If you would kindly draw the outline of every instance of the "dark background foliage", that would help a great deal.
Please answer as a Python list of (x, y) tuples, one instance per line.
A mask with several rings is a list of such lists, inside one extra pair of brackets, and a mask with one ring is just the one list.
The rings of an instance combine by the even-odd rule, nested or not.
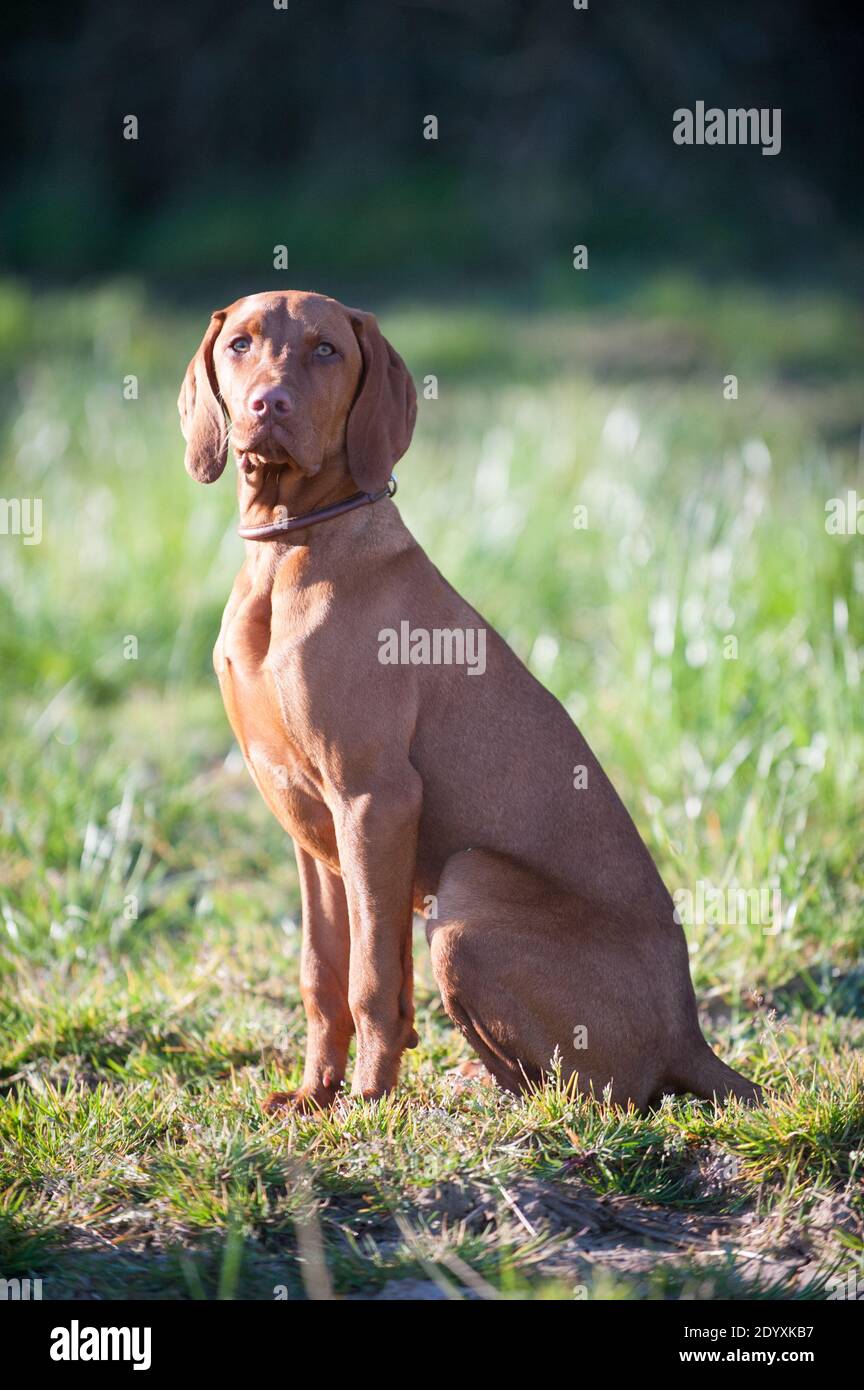
[[(333, 283), (333, 266), (353, 284), (367, 280), (429, 285), (452, 280), (526, 283), (568, 273), (571, 244), (589, 243), (593, 268), (675, 264), (714, 273), (793, 275), (859, 281), (861, 275), (863, 28), (850, 10), (796, 0), (733, 0), (709, 5), (687, 0), (592, 0), (588, 11), (575, 12), (569, 0), (407, 0), (287, 0), (287, 7), (191, 0), (175, 6), (71, 0), (61, 5), (20, 6), (10, 22), (2, 64), (9, 143), (2, 171), (4, 198), (0, 251), (5, 268), (41, 277), (128, 273), (177, 284), (257, 273), (275, 241), (285, 242), (300, 281)], [(680, 148), (672, 142), (672, 111), (700, 100), (720, 106), (782, 107), (783, 153), (771, 159), (753, 148)], [(423, 140), (423, 116), (432, 113), (441, 122), (438, 142)], [(122, 139), (123, 117), (132, 113), (141, 123), (137, 142)]]

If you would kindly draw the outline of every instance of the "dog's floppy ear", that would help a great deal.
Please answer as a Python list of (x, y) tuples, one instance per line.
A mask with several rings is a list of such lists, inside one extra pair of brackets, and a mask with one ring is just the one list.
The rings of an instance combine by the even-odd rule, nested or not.
[(362, 491), (376, 492), (385, 486), (396, 463), (409, 448), (416, 418), (416, 393), (412, 378), (401, 358), (382, 334), (373, 315), (358, 310), (348, 310), (363, 357), (363, 369), (358, 391), (347, 421), (346, 438), (347, 461), (352, 477)]
[(213, 362), (213, 348), (226, 316), (224, 311), (215, 311), (198, 350), (189, 364), (178, 400), (182, 433), (186, 441), (185, 466), (191, 476), (201, 483), (212, 483), (221, 475), (226, 463), (228, 438), (224, 413), (218, 397), (218, 387)]

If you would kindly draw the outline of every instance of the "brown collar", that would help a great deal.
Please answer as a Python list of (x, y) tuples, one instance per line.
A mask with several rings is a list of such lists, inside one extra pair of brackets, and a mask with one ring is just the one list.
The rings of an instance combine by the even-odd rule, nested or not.
[(395, 478), (391, 475), (388, 484), (382, 489), (374, 493), (359, 491), (335, 503), (276, 522), (255, 526), (239, 526), (238, 533), (243, 539), (261, 541), (280, 538), (289, 532), (318, 524), (347, 512), (392, 496), (396, 493), (397, 485)]

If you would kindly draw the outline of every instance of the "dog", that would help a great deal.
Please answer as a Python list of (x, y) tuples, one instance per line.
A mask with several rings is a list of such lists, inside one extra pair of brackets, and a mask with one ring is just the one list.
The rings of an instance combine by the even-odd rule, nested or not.
[[(232, 445), (245, 558), (227, 604), (213, 658), (227, 714), (258, 791), (294, 842), (302, 896), (301, 992), (309, 1027), (301, 1088), (269, 1096), (265, 1109), (329, 1107), (343, 1086), (352, 1036), (356, 1039), (351, 1095), (378, 1099), (396, 1087), (402, 1052), (414, 1045), (412, 912), (425, 914), (433, 969), (446, 1011), (498, 1083), (516, 1093), (539, 1082), (556, 1063), (579, 1092), (644, 1110), (669, 1092), (756, 1103), (761, 1089), (716, 1058), (700, 1030), (684, 934), (654, 862), (620, 799), (571, 718), (480, 615), (448, 584), (404, 525), (392, 497), (392, 468), (409, 448), (417, 412), (411, 375), (372, 315), (316, 293), (279, 291), (246, 296), (213, 315), (184, 379), (178, 402), (189, 474), (207, 484), (221, 475)], [(452, 634), (483, 633), (483, 670), (430, 656), (418, 634)]]

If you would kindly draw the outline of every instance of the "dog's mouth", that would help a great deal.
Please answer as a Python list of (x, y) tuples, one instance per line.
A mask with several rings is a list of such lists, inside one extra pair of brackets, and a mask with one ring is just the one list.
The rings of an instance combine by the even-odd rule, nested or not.
[(245, 440), (232, 437), (232, 445), (235, 455), (238, 470), (248, 475), (265, 468), (294, 468), (301, 472), (305, 471), (302, 465), (279, 441), (274, 439), (271, 432), (266, 432)]
[(269, 418), (263, 421), (245, 420), (241, 423), (233, 422), (231, 432), (232, 444), (236, 453), (241, 453), (273, 463), (285, 461), (289, 456), (284, 430), (276, 420)]
[(319, 471), (320, 464), (316, 461), (305, 461), (288, 447), (288, 440), (283, 437), (282, 430), (272, 422), (261, 428), (249, 430), (231, 429), (231, 445), (234, 452), (238, 471), (249, 477), (266, 469), (288, 469), (309, 477)]
[(285, 467), (298, 466), (290, 455), (286, 454), (277, 458), (260, 452), (250, 450), (235, 443), (234, 450), (238, 470), (248, 475), (265, 468)]

